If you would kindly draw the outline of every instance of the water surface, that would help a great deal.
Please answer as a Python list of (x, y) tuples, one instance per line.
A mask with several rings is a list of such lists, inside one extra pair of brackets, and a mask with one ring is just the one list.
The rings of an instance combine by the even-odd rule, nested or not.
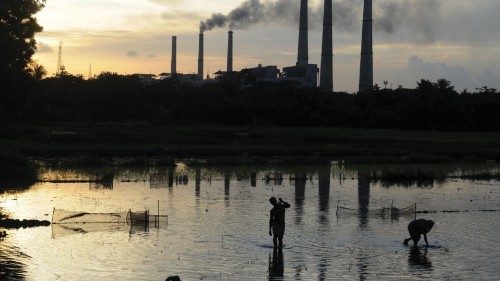
[[(480, 210), (500, 210), (499, 181), (472, 181), (453, 178), (416, 184), (397, 184), (371, 180), (362, 174), (329, 166), (289, 168), (285, 171), (276, 167), (242, 169), (193, 167), (181, 165), (176, 168), (151, 168), (138, 174), (127, 170), (108, 172), (103, 169), (81, 171), (47, 170), (42, 177), (47, 181), (36, 184), (27, 190), (0, 194), (0, 207), (13, 218), (51, 219), (53, 208), (80, 211), (105, 213), (148, 209), (156, 214), (159, 200), (160, 214), (168, 214), (168, 226), (131, 227), (124, 224), (95, 225), (87, 224), (77, 228), (54, 226), (43, 228), (8, 230), (8, 236), (0, 241), (0, 277), (5, 279), (50, 280), (162, 280), (171, 275), (179, 275), (184, 280), (335, 280), (499, 280), (500, 243), (497, 237), (500, 227), (498, 212), (484, 212)], [(407, 226), (414, 216), (382, 217), (376, 212), (385, 206), (407, 207), (414, 204), (421, 211), (437, 211), (416, 216), (433, 220), (437, 223), (429, 236), (430, 247), (413, 248), (402, 245), (403, 239), (408, 237)], [(267, 199), (271, 196), (281, 197), (293, 206), (287, 210), (285, 245), (282, 251), (274, 251), (268, 229), (270, 205)], [(337, 205), (351, 210), (337, 212)]]

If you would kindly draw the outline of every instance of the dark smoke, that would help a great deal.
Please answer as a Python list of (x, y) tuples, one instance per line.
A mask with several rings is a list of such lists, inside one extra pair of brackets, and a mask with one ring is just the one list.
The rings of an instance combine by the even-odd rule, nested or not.
[[(279, 0), (275, 1), (267, 0), (246, 0), (233, 10), (227, 15), (223, 15), (219, 13), (213, 15), (208, 19), (200, 23), (200, 31), (204, 32), (216, 28), (220, 28), (228, 26), (233, 29), (244, 29), (260, 23), (273, 23), (280, 22), (297, 24), (299, 21), (300, 0)], [(360, 0), (340, 0), (334, 2), (334, 25), (336, 29), (347, 31), (353, 31), (359, 24), (359, 20), (358, 16), (362, 8)], [(314, 28), (322, 25), (323, 11), (323, 4), (311, 6), (309, 10), (310, 27)]]
[[(412, 34), (414, 41), (426, 43), (436, 40), (436, 29), (439, 23), (442, 6), (439, 0), (375, 0), (374, 5), (374, 30), (389, 34), (393, 34), (404, 28), (408, 29)], [(299, 20), (300, 0), (246, 0), (228, 14), (224, 15), (220, 13), (213, 14), (210, 18), (200, 23), (200, 31), (202, 32), (218, 28), (228, 27), (232, 29), (245, 29), (257, 24), (282, 22), (297, 25)], [(359, 31), (361, 27), (363, 4), (363, 0), (336, 0), (333, 4), (333, 19), (334, 29), (338, 31), (353, 32)], [(309, 6), (309, 27), (313, 29), (322, 27), (323, 11), (323, 0), (314, 2), (318, 4)]]
[(406, 29), (411, 37), (417, 42), (426, 43), (431, 43), (435, 41), (437, 36), (437, 29), (441, 25), (443, 1), (437, 0), (402, 0), (398, 1), (390, 0), (381, 1), (374, 7), (375, 11), (374, 28), (378, 31), (382, 31), (388, 34), (392, 34), (397, 32), (401, 29)]
[(286, 22), (291, 21), (295, 22), (298, 21), (299, 2), (290, 0), (267, 1), (255, 0), (247, 0), (242, 3), (227, 15), (223, 15), (219, 13), (213, 15), (208, 19), (200, 23), (200, 31), (202, 32), (227, 26), (233, 29), (244, 29), (259, 23), (265, 23), (282, 21)]

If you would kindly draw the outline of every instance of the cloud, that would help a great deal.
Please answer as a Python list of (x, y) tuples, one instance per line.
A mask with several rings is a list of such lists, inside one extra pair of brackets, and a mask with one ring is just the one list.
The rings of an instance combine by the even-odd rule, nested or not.
[(140, 54), (134, 50), (129, 50), (126, 54), (126, 56), (131, 57), (136, 57)]
[(39, 42), (37, 45), (37, 52), (40, 53), (51, 53), (53, 52), (53, 48), (49, 45), (42, 42)]
[(151, 2), (159, 5), (168, 6), (177, 5), (182, 3), (184, 1), (182, 0), (148, 0)]
[(436, 80), (442, 78), (446, 79), (452, 82), (452, 85), (455, 85), (457, 89), (463, 89), (472, 87), (476, 84), (470, 73), (462, 66), (451, 66), (444, 62), (426, 62), (421, 58), (417, 56), (412, 56), (409, 60), (408, 65), (408, 69), (411, 75), (418, 80), (423, 79)]
[(485, 70), (479, 74), (477, 78), (478, 85), (482, 87), (482, 86), (486, 86), (492, 88), (500, 89), (500, 76), (495, 72), (491, 70)]
[(179, 20), (188, 21), (199, 20), (203, 17), (202, 16), (196, 13), (192, 12), (188, 12), (180, 10), (175, 10), (171, 11), (166, 11), (161, 13), (160, 16), (161, 19), (169, 21), (181, 21)]
[(485, 86), (492, 88), (500, 88), (500, 77), (494, 70), (485, 70), (476, 75), (472, 73), (467, 69), (460, 65), (450, 65), (445, 62), (429, 62), (417, 56), (413, 56), (409, 59), (406, 71), (399, 71), (399, 79), (410, 85), (421, 79), (427, 79), (433, 81), (443, 78), (450, 81), (458, 91), (465, 89), (473, 90), (475, 88)]
[(147, 55), (147, 58), (154, 58), (157, 56), (154, 54), (151, 54)]

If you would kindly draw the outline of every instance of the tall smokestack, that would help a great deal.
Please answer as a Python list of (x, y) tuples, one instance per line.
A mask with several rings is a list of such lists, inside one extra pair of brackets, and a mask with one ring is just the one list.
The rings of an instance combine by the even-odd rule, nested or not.
[(177, 60), (176, 62), (177, 52), (177, 36), (172, 36), (172, 47), (171, 64), (171, 74), (173, 75), (177, 73), (176, 70)]
[(372, 0), (364, 0), (363, 24), (362, 33), (361, 59), (360, 64), (360, 69), (359, 92), (366, 91), (373, 89), (373, 48), (372, 25), (373, 21), (372, 16)]
[(203, 33), (200, 33), (199, 36), (199, 48), (198, 67), (198, 75), (199, 79), (203, 80), (204, 70), (204, 37)]
[(227, 64), (227, 72), (229, 73), (233, 71), (233, 31), (229, 31), (228, 34), (228, 45)]
[(308, 0), (301, 0), (300, 13), (300, 22), (299, 33), (298, 52), (298, 56), (297, 65), (308, 65)]
[(323, 34), (322, 43), (321, 70), (320, 83), (320, 87), (321, 91), (330, 93), (333, 92), (333, 37), (333, 24), (332, 20), (333, 16), (332, 11), (332, 0), (325, 0), (324, 3)]

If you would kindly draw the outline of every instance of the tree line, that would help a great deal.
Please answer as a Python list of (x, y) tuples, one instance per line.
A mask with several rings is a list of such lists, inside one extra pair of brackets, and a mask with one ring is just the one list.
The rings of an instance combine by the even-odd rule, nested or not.
[(10, 120), (21, 122), (146, 122), (157, 124), (196, 124), (274, 126), (323, 126), (420, 130), (467, 131), (500, 131), (500, 92), (486, 87), (470, 91), (457, 92), (448, 80), (441, 79), (436, 82), (421, 80), (415, 89), (386, 89), (357, 94), (341, 93), (322, 93), (317, 89), (298, 88), (293, 84), (258, 83), (243, 87), (238, 83), (229, 81), (199, 86), (186, 85), (174, 80), (166, 80), (146, 85), (138, 76), (104, 72), (89, 81), (80, 76), (63, 72), (56, 76), (38, 80), (32, 78), (27, 89), (20, 95), (10, 98), (10, 103), (4, 112)]

